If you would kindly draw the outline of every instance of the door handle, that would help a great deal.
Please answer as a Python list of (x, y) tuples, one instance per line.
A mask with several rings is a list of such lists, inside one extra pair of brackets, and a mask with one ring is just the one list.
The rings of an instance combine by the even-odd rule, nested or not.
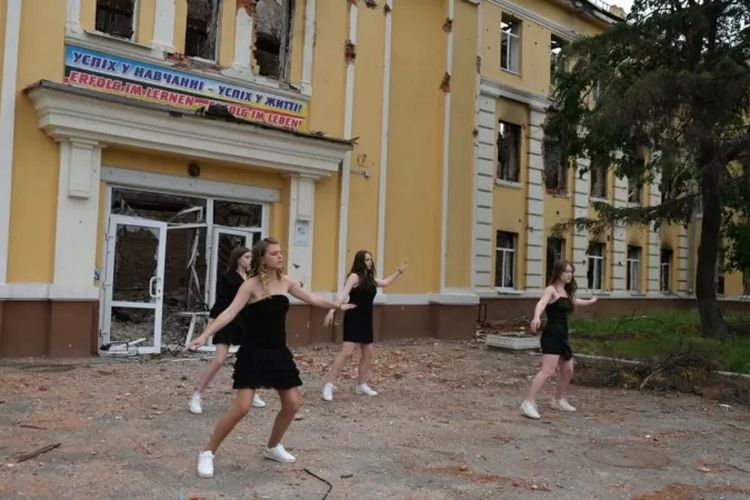
[(156, 283), (158, 279), (156, 276), (152, 276), (149, 281), (149, 296), (152, 298), (158, 298), (157, 290), (154, 288), (154, 284)]

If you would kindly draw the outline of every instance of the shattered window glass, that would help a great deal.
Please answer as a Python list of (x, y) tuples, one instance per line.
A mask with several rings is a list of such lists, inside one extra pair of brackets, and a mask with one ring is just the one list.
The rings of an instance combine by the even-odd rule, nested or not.
[(185, 55), (189, 57), (196, 57), (214, 61), (217, 57), (217, 36), (219, 31), (220, 5), (220, 0), (187, 0), (188, 7), (185, 44)]
[(291, 45), (291, 30), (294, 8), (294, 0), (257, 0), (254, 19), (256, 38), (254, 46), (254, 55), (260, 75), (278, 79), (285, 79), (287, 71), (288, 52)]
[(132, 39), (134, 32), (134, 18), (135, 0), (97, 0), (96, 4), (95, 29), (100, 32), (127, 39)]
[(216, 200), (214, 203), (214, 210), (213, 223), (217, 225), (232, 227), (247, 227), (260, 228), (262, 224), (263, 205), (259, 204), (250, 204), (228, 201)]
[(160, 193), (119, 189), (114, 189), (112, 193), (111, 210), (112, 214), (124, 215), (171, 223), (192, 223), (205, 222), (206, 199)]

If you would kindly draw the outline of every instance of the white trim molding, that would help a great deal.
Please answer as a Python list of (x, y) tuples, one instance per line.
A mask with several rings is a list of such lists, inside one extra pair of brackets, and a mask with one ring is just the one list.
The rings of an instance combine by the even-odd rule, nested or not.
[[(352, 153), (350, 149), (345, 155), (342, 166), (341, 172), (339, 228), (337, 286), (343, 286), (346, 274), (346, 268), (348, 241), (350, 179)], [(354, 105), (355, 79), (355, 62), (352, 58), (347, 64), (346, 73), (344, 132), (345, 139), (350, 140), (352, 136)], [(349, 42), (356, 47), (357, 37), (358, 9), (356, 5), (349, 3), (349, 27), (348, 34)]]
[(287, 251), (289, 264), (288, 273), (295, 279), (311, 284), (313, 276), (313, 251), (315, 192), (315, 178), (295, 175), (290, 178), (290, 190)]
[(496, 134), (495, 124), (496, 118), (496, 102), (495, 98), (479, 94), (478, 103), (476, 162), (473, 182), (476, 188), (473, 193), (472, 286), (476, 288), (489, 288), (492, 283), (493, 209), (492, 204), (496, 165), (494, 157)]
[(265, 168), (286, 173), (325, 177), (337, 171), (346, 153), (351, 151), (351, 142), (314, 136), (258, 124), (210, 120), (166, 106), (144, 103), (44, 81), (26, 90), (37, 112), (39, 127), (56, 140), (75, 138), (98, 142), (102, 144), (136, 148), (175, 154), (190, 158), (228, 162), (247, 167)]
[(156, 0), (156, 7), (155, 11), (153, 39), (151, 43), (153, 48), (168, 53), (175, 53), (174, 40), (175, 14), (176, 8), (176, 0)]
[[(381, 126), (381, 141), (378, 198), (378, 217), (376, 259), (379, 276), (382, 280), (384, 275), (385, 259), (385, 236), (386, 230), (387, 196), (388, 153), (389, 137), (390, 103), (391, 57), (393, 0), (386, 0), (385, 27), (385, 39), (383, 81), (383, 92)], [(382, 289), (378, 287), (378, 293), (382, 294)]]
[[(444, 291), (447, 285), (447, 256), (448, 234), (449, 186), (450, 156), (451, 122), (452, 94), (449, 87), (444, 93), (444, 116), (443, 139), (442, 184), (441, 209), (441, 234), (440, 257), (440, 291)], [(451, 76), (453, 72), (454, 46), (454, 34), (451, 28), (447, 35), (446, 62), (446, 75)], [(455, 0), (448, 0), (448, 21), (452, 23), (455, 17)]]
[(100, 298), (100, 288), (96, 287), (89, 287), (75, 288), (59, 286), (53, 284), (41, 283), (13, 283), (11, 284), (0, 284), (0, 300), (14, 301), (43, 300), (89, 301), (98, 301)]
[(526, 263), (525, 275), (526, 289), (530, 292), (541, 291), (544, 287), (545, 230), (544, 219), (544, 168), (542, 152), (542, 146), (544, 133), (542, 127), (545, 120), (544, 112), (536, 108), (532, 108), (529, 115), (528, 180), (527, 202)]
[(526, 104), (530, 106), (532, 110), (543, 112), (551, 105), (551, 101), (547, 96), (540, 94), (524, 91), (488, 78), (483, 76), (480, 83), (480, 90), (481, 94), (487, 96), (495, 98), (502, 98)]
[(15, 110), (17, 94), (17, 78), (19, 47), (19, 38), (21, 18), (22, 0), (7, 2), (5, 34), (3, 56), (3, 70), (0, 91), (0, 284), (5, 283), (7, 278), (12, 179), (14, 155)]
[(67, 7), (66, 30), (66, 34), (80, 34), (82, 30), (80, 23), (80, 16), (81, 0), (67, 0)]
[(305, 6), (304, 31), (303, 53), (302, 74), (300, 84), (300, 90), (303, 95), (312, 96), (312, 81), (314, 54), (316, 23), (316, 0), (306, 0)]
[(101, 181), (114, 185), (155, 190), (160, 191), (195, 195), (197, 193), (206, 196), (247, 202), (252, 201), (264, 203), (275, 203), (280, 201), (280, 191), (276, 189), (222, 182), (190, 177), (182, 177), (117, 167), (103, 166), (101, 174)]
[(234, 58), (232, 65), (234, 69), (240, 73), (245, 72), (250, 76), (252, 73), (251, 65), (252, 63), (252, 50), (254, 21), (247, 8), (239, 5), (236, 10), (235, 21)]

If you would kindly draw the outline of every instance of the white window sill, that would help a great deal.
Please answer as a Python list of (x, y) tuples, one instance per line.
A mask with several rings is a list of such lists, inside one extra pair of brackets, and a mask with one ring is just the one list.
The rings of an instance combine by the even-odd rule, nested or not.
[(633, 297), (647, 297), (647, 293), (639, 291), (633, 291), (631, 290), (627, 292)]
[(120, 55), (124, 57), (146, 59), (153, 61), (164, 62), (166, 58), (166, 54), (163, 50), (144, 44), (132, 40), (114, 36), (97, 31), (74, 32), (70, 31), (66, 33), (66, 43), (94, 50)]
[(501, 67), (500, 69), (504, 72), (520, 78), (521, 76), (520, 72), (515, 71), (513, 70)]
[(519, 182), (511, 181), (500, 179), (495, 179), (495, 185), (515, 189), (522, 189), (523, 185)]
[(570, 198), (570, 193), (568, 192), (558, 191), (547, 189), (546, 188), (546, 193), (547, 195), (555, 198), (568, 199)]
[(590, 196), (590, 202), (596, 202), (609, 204), (611, 202), (608, 200), (609, 199)]
[(627, 202), (626, 205), (629, 208), (638, 208), (642, 207), (642, 203), (638, 202)]
[(502, 295), (521, 295), (521, 291), (514, 289), (511, 288), (495, 287), (495, 290), (497, 294)]

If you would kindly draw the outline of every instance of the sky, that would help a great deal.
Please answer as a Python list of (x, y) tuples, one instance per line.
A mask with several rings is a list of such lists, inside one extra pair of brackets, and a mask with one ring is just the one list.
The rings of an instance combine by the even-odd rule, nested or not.
[(628, 12), (631, 6), (632, 6), (633, 0), (605, 0), (607, 3), (616, 5), (622, 7)]

